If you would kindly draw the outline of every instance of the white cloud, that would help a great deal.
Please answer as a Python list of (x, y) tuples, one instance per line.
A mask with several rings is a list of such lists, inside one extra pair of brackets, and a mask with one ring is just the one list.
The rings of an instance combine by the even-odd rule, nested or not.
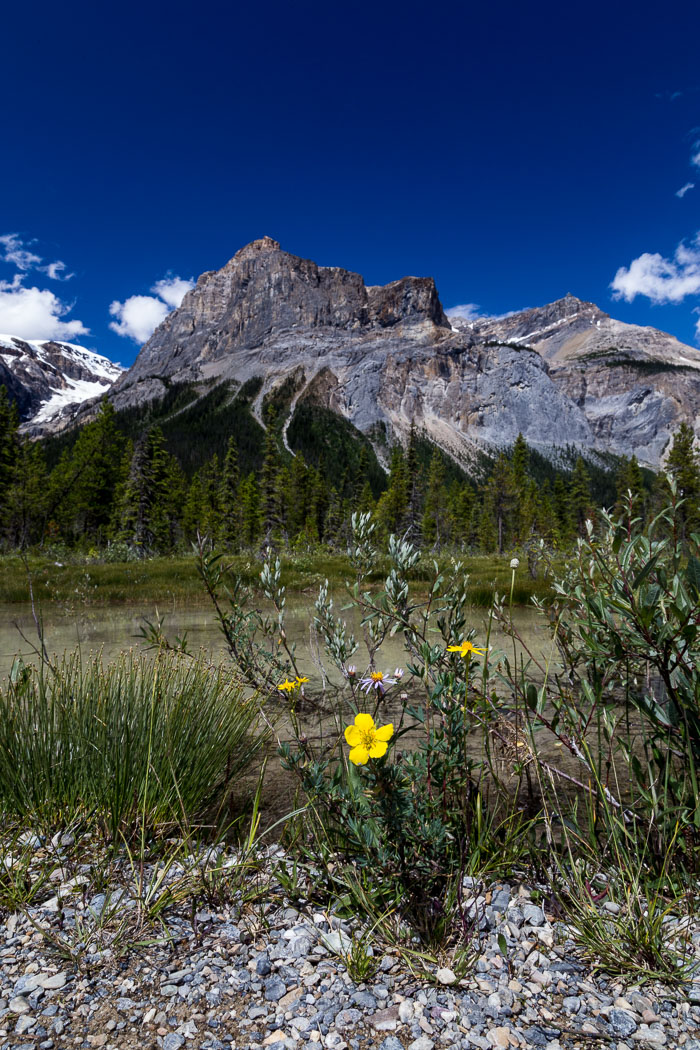
[(474, 320), (484, 316), (480, 311), (479, 305), (474, 303), (467, 303), (448, 308), (445, 312), (448, 317), (461, 317), (467, 320)]
[(66, 267), (65, 263), (59, 260), (42, 266), (43, 258), (30, 249), (27, 245), (34, 245), (36, 240), (25, 242), (16, 233), (0, 235), (0, 262), (4, 262), (14, 266), (24, 274), (34, 269), (47, 274), (50, 279), (57, 280), (69, 280), (74, 274), (62, 274)]
[(1, 261), (14, 265), (18, 269), (25, 272), (35, 267), (42, 261), (41, 257), (30, 251), (24, 246), (24, 242), (15, 234), (5, 234), (0, 237), (0, 242), (3, 252)]
[(38, 269), (47, 274), (50, 279), (54, 280), (65, 281), (69, 280), (75, 275), (72, 273), (63, 274), (63, 272), (66, 268), (66, 264), (60, 260), (49, 264), (44, 267), (38, 267)]
[[(691, 157), (691, 164), (697, 167), (700, 167), (700, 151), (699, 151)], [(697, 149), (698, 144), (696, 144)]]
[(194, 281), (176, 277), (166, 277), (156, 283), (151, 290), (162, 300), (169, 306), (174, 309), (179, 307), (186, 293), (194, 287)]
[(137, 295), (128, 298), (125, 302), (113, 301), (109, 309), (110, 315), (118, 319), (110, 323), (109, 328), (120, 335), (131, 339), (140, 345), (146, 342), (155, 330), (170, 312), (167, 305), (161, 300), (151, 296)]
[(644, 253), (632, 261), (628, 268), (620, 267), (611, 284), (614, 298), (630, 302), (638, 295), (645, 296), (655, 303), (678, 303), (688, 296), (700, 294), (700, 231), (688, 247), (683, 241), (678, 246), (671, 260), (658, 253)]
[(194, 281), (180, 278), (179, 276), (168, 276), (156, 282), (151, 289), (155, 296), (139, 295), (131, 296), (123, 302), (113, 301), (110, 306), (110, 315), (116, 318), (108, 327), (121, 336), (131, 339), (139, 345), (145, 343), (170, 312), (180, 306), (185, 294), (194, 287)]
[(682, 198), (684, 197), (686, 193), (695, 188), (695, 184), (691, 182), (688, 182), (678, 190), (675, 194), (677, 197)]
[(35, 287), (24, 287), (21, 283), (23, 275), (17, 274), (11, 282), (0, 280), (0, 331), (26, 339), (48, 340), (50, 339), (71, 340), (78, 336), (89, 334), (89, 330), (80, 320), (64, 321), (60, 319), (71, 311), (71, 306), (62, 302), (53, 292)]

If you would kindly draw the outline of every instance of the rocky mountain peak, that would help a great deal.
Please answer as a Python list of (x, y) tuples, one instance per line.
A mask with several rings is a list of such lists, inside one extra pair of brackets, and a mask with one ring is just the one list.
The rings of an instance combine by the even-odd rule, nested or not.
[(32, 340), (9, 335), (0, 335), (0, 385), (4, 385), (13, 400), (17, 403), (23, 428), (33, 433), (51, 427), (63, 418), (70, 418), (75, 409), (84, 402), (105, 394), (124, 371), (122, 367), (82, 346), (54, 340)]
[(236, 254), (231, 261), (253, 257), (258, 254), (282, 251), (279, 242), (266, 235), (261, 238), (253, 241), (242, 247)]
[(140, 405), (162, 396), (171, 384), (194, 383), (202, 394), (218, 383), (230, 383), (232, 392), (254, 379), (258, 391), (250, 412), (261, 423), (265, 399), (279, 388), (291, 393), (284, 428), (311, 403), (342, 417), (369, 436), (381, 432), (389, 441), (405, 439), (413, 423), (459, 462), (468, 462), (477, 448), (497, 448), (513, 442), (519, 433), (546, 454), (572, 443), (581, 448), (634, 454), (645, 463), (660, 463), (678, 420), (700, 417), (700, 353), (659, 331), (616, 322), (594, 304), (569, 293), (554, 302), (501, 317), (447, 320), (433, 278), (408, 276), (382, 286), (367, 286), (360, 274), (335, 266), (323, 266), (284, 251), (275, 239), (266, 236), (245, 246), (219, 270), (206, 273), (145, 344), (132, 368), (114, 384), (110, 396), (117, 408)]

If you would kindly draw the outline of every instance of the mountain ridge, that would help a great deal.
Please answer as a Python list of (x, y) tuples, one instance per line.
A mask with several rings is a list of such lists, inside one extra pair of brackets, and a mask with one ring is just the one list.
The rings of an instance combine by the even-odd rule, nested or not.
[(57, 425), (63, 418), (70, 422), (78, 406), (97, 397), (104, 396), (124, 370), (121, 366), (83, 346), (59, 340), (33, 340), (0, 333), (0, 385), (5, 385), (11, 398), (17, 403), (23, 431), (38, 435), (46, 424)]
[[(700, 412), (700, 352), (657, 330), (618, 322), (598, 307), (568, 294), (555, 302), (502, 317), (467, 319), (445, 314), (433, 278), (407, 276), (383, 286), (366, 285), (361, 275), (336, 266), (325, 267), (284, 251), (275, 239), (264, 237), (243, 247), (219, 270), (206, 271), (144, 345), (132, 367), (117, 378), (108, 394), (117, 409), (139, 409), (179, 384), (193, 384), (204, 392), (226, 382), (235, 390), (255, 379), (261, 385), (250, 411), (262, 423), (262, 405), (285, 383), (295, 387), (279, 426), (284, 437), (299, 406), (310, 398), (369, 437), (381, 457), (393, 441), (405, 442), (414, 425), (466, 470), (479, 454), (512, 445), (519, 433), (546, 456), (569, 444), (588, 454), (636, 455), (641, 462), (658, 467), (681, 420), (694, 425)], [(86, 420), (94, 409), (88, 404), (78, 411), (78, 420)]]

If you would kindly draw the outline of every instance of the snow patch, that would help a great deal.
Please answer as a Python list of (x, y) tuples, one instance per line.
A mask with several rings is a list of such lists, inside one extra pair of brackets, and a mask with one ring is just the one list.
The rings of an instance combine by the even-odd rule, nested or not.
[(66, 378), (66, 388), (55, 391), (50, 398), (43, 402), (38, 412), (31, 420), (31, 424), (44, 423), (60, 415), (68, 406), (78, 404), (91, 398), (97, 397), (106, 392), (110, 387), (111, 383), (92, 382), (83, 380), (73, 380)]

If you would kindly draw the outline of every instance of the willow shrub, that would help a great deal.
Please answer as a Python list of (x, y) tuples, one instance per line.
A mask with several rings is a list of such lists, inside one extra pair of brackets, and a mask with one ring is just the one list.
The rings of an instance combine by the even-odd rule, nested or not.
[(85, 665), (74, 655), (53, 669), (17, 668), (0, 693), (0, 811), (6, 820), (20, 821), (39, 830), (86, 819), (100, 823), (111, 838), (130, 833), (142, 822), (150, 831), (160, 826), (214, 819), (231, 788), (254, 762), (264, 744), (265, 733), (259, 728), (257, 706), (231, 675), (200, 661), (170, 652), (150, 658), (127, 654), (105, 667), (97, 657)]

